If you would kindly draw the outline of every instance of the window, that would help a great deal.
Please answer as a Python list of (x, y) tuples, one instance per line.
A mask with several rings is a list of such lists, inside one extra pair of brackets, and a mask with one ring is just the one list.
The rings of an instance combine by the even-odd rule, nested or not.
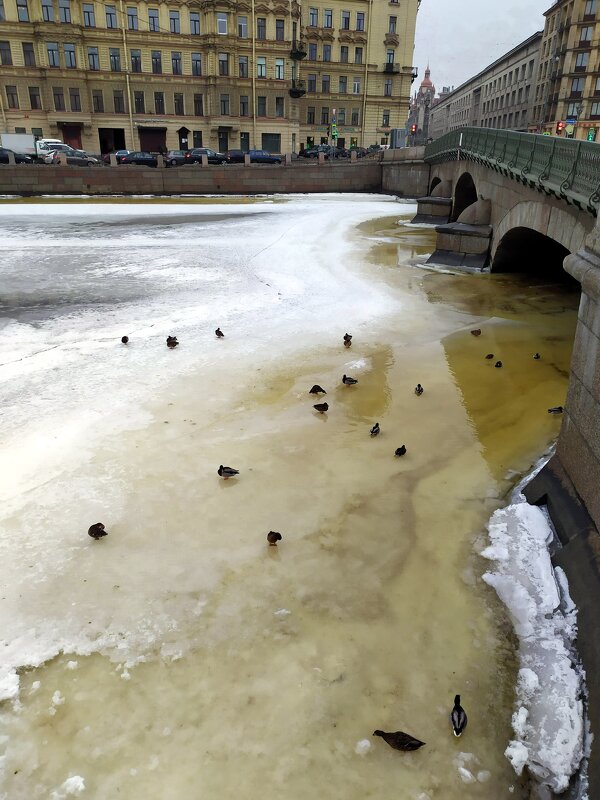
[(339, 93), (343, 94), (347, 93), (347, 76), (340, 76), (339, 79)]
[(280, 118), (284, 118), (284, 97), (275, 97), (275, 116)]
[(593, 102), (591, 105), (591, 118), (595, 119), (600, 117), (600, 102)]
[(174, 34), (180, 34), (180, 16), (179, 11), (175, 10), (169, 10), (170, 32)]
[(4, 0), (0, 0), (0, 21), (5, 21), (6, 18), (4, 4)]
[(219, 75), (225, 76), (229, 75), (229, 55), (226, 53), (219, 53)]
[(330, 91), (330, 76), (328, 75), (322, 75), (322, 93), (329, 93)]
[(65, 111), (66, 109), (65, 103), (64, 94), (62, 87), (53, 87), (53, 99), (54, 103), (55, 111)]
[(355, 56), (354, 63), (357, 64), (362, 64), (363, 62), (363, 48), (361, 47), (356, 47), (355, 50)]
[(330, 9), (326, 9), (324, 12), (324, 27), (329, 29), (333, 27), (333, 11)]
[(307, 77), (307, 92), (316, 92), (316, 75), (314, 74), (309, 74)]
[(584, 52), (577, 54), (576, 58), (575, 71), (578, 72), (586, 71), (587, 67), (589, 63), (589, 58), (590, 52)]
[(217, 30), (218, 34), (223, 35), (227, 35), (227, 13), (217, 13)]
[(194, 116), (203, 116), (203, 94), (194, 94)]
[(356, 17), (356, 31), (364, 31), (365, 16), (364, 12), (357, 12)]
[(386, 63), (389, 64), (393, 65), (394, 64), (395, 54), (393, 49), (388, 49), (386, 52)]
[(266, 96), (257, 96), (257, 116), (267, 117), (266, 106)]
[(354, 77), (353, 78), (353, 93), (356, 94), (360, 94), (361, 88), (361, 82), (360, 77), (356, 76)]
[(42, 0), (42, 16), (44, 21), (54, 21), (54, 11), (53, 4), (52, 0)]
[(278, 80), (284, 80), (284, 59), (275, 59), (275, 78)]
[(140, 28), (138, 17), (137, 6), (127, 6), (127, 26), (130, 31), (136, 31)]
[(59, 14), (59, 18), (61, 23), (71, 23), (71, 11), (70, 0), (58, 0)]
[(19, 103), (18, 96), (17, 87), (12, 85), (6, 85), (6, 93), (8, 108), (11, 109), (19, 109)]
[(40, 91), (39, 87), (29, 87), (29, 92), (30, 108), (33, 110), (39, 110), (42, 108)]
[[(58, 43), (47, 43), (47, 49), (48, 65), (51, 67), (59, 67), (60, 65)], [(3, 55), (2, 63), (5, 64), (7, 63), (4, 59), (0, 42), (0, 55)], [(12, 61), (7, 62), (12, 65)], [(10, 50), (9, 53), (10, 56)]]
[(230, 112), (230, 94), (220, 94), (220, 111), (221, 115), (225, 116), (229, 116)]
[(189, 15), (190, 19), (190, 33), (193, 35), (200, 35), (200, 13), (191, 11)]
[(117, 21), (116, 6), (112, 5), (105, 5), (106, 27), (110, 29), (117, 28)]
[(193, 147), (196, 148), (201, 147), (203, 146), (202, 137), (202, 131), (193, 131)]
[(388, 27), (388, 32), (391, 33), (396, 33), (396, 26), (398, 23), (398, 17), (390, 17), (390, 19)]
[(390, 123), (390, 110), (385, 110), (383, 111), (382, 120), (382, 127), (389, 127)]
[(285, 23), (284, 19), (276, 19), (276, 37), (275, 37), (277, 41), (284, 41), (285, 33)]
[(110, 67), (111, 71), (118, 72), (122, 71), (121, 70), (120, 48), (109, 48), (109, 57)]
[(347, 46), (342, 45), (340, 48), (340, 62), (343, 63), (348, 63), (349, 53), (349, 47)]
[(143, 91), (134, 91), (134, 109), (136, 114), (145, 114), (145, 96)]
[(81, 112), (81, 104), (80, 93), (78, 88), (69, 88), (70, 110), (73, 112)]
[(248, 38), (248, 16), (238, 16), (238, 36), (241, 38)]
[(341, 125), (345, 125), (346, 123), (346, 112), (345, 108), (342, 108), (338, 109), (338, 124)]
[(113, 90), (113, 95), (114, 113), (125, 113), (125, 107), (124, 94), (123, 90)]
[(260, 17), (256, 19), (257, 25), (257, 29), (256, 38), (259, 40), (266, 40), (266, 18), (260, 18)]
[(587, 26), (582, 28), (580, 32), (580, 42), (585, 42), (587, 43), (592, 41), (594, 28), (593, 26)]
[(192, 75), (197, 76), (202, 76), (202, 70), (201, 53), (192, 53), (191, 55), (192, 71)]
[(142, 69), (141, 50), (139, 49), (131, 49), (131, 69), (132, 73), (141, 73)]
[(310, 8), (309, 11), (309, 26), (313, 26), (314, 27), (318, 26), (318, 9), (316, 8)]
[(17, 13), (19, 22), (29, 22), (29, 16), (27, 0), (17, 0)]
[(595, 96), (596, 95), (600, 94), (600, 78), (599, 76), (596, 80), (594, 92)]
[(321, 112), (321, 124), (328, 124), (329, 122), (329, 108), (327, 107), (322, 107)]
[(583, 91), (585, 80), (584, 78), (581, 77), (572, 79), (570, 95), (572, 97), (581, 97)]
[(64, 50), (65, 64), (66, 68), (76, 68), (76, 53), (74, 44), (64, 44)]
[(152, 51), (151, 55), (152, 69), (152, 74), (162, 74), (162, 51)]
[(307, 110), (307, 124), (315, 125), (315, 107), (308, 107)]
[(89, 70), (94, 71), (98, 71), (100, 68), (98, 47), (88, 47), (87, 51), (88, 57), (88, 64)]
[(358, 126), (359, 124), (359, 109), (355, 108), (353, 108), (351, 114), (351, 125), (354, 126)]
[(103, 94), (102, 90), (92, 90), (92, 101), (93, 111), (96, 113), (104, 113), (104, 107)]
[(158, 9), (148, 9), (148, 15), (149, 31), (154, 32), (159, 32), (159, 13)]
[(171, 54), (172, 66), (172, 73), (175, 75), (182, 75), (182, 63), (181, 52), (177, 51), (173, 51)]
[(164, 115), (165, 113), (164, 92), (154, 92), (154, 99), (155, 113), (158, 115)]
[(184, 97), (183, 93), (174, 93), (174, 114), (176, 115), (183, 116), (185, 112), (184, 111)]
[(584, 12), (585, 16), (591, 16), (596, 14), (597, 6), (597, 0), (587, 0), (585, 6)]
[(350, 30), (350, 11), (341, 11), (341, 30)]
[(83, 10), (84, 26), (90, 28), (96, 27), (94, 5), (91, 3), (83, 3)]
[(23, 42), (22, 44), (24, 64), (26, 66), (36, 66), (36, 62), (34, 49), (32, 43)]
[(247, 78), (249, 73), (248, 72), (248, 56), (240, 56), (238, 64), (239, 74), (239, 78)]
[(567, 110), (566, 112), (567, 118), (577, 118), (579, 113), (580, 107), (578, 103), (569, 103), (567, 106)]
[(384, 84), (384, 96), (391, 97), (392, 95), (392, 79), (387, 78), (389, 79), (385, 79)]
[(249, 116), (249, 97), (246, 95), (240, 95), (240, 116)]
[(329, 44), (324, 44), (323, 47), (323, 61), (326, 62), (330, 62), (331, 60), (331, 45)]
[(308, 48), (308, 59), (313, 61), (317, 60), (317, 44), (315, 43), (309, 43)]
[(266, 57), (257, 57), (257, 78), (266, 78)]

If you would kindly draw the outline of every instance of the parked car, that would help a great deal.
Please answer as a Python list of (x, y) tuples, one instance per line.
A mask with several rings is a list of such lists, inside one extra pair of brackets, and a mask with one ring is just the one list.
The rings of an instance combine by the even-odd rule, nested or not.
[(110, 164), (110, 155), (115, 155), (118, 164), (121, 158), (133, 152), (126, 149), (120, 149), (104, 155), (102, 157), (102, 161), (106, 164)]
[(61, 156), (65, 156), (67, 165), (78, 166), (95, 166), (101, 163), (97, 158), (90, 156), (84, 151), (77, 150), (70, 148), (67, 150), (61, 148), (50, 152), (47, 156), (44, 157), (44, 162), (55, 165), (59, 164), (61, 160)]
[(169, 166), (178, 166), (183, 165), (186, 161), (186, 155), (187, 151), (183, 150), (169, 150), (164, 157), (165, 163)]
[(366, 156), (369, 154), (369, 150), (363, 147), (356, 146), (352, 146), (349, 152), (355, 151), (357, 155), (357, 158), (361, 158)]
[(264, 150), (250, 150), (246, 153), (241, 150), (230, 150), (226, 152), (227, 163), (244, 163), (244, 156), (248, 155), (250, 159), (250, 163), (265, 164), (282, 164), (282, 156), (274, 155)]
[(9, 154), (12, 153), (17, 164), (29, 164), (33, 163), (33, 157), (29, 155), (15, 152), (7, 148), (0, 147), (0, 163), (9, 164)]
[(343, 152), (342, 150), (331, 145), (321, 144), (304, 150), (300, 152), (300, 155), (306, 158), (318, 158), (319, 153), (323, 153), (326, 160), (339, 158), (343, 156)]
[(156, 156), (148, 152), (140, 151), (133, 151), (122, 157), (118, 161), (119, 164), (125, 164), (142, 165), (152, 167), (157, 167), (157, 160)]
[(206, 154), (209, 164), (227, 164), (227, 157), (224, 153), (217, 152), (209, 148), (194, 148), (194, 149), (187, 151), (185, 155), (185, 164), (194, 164), (202, 162), (202, 156)]

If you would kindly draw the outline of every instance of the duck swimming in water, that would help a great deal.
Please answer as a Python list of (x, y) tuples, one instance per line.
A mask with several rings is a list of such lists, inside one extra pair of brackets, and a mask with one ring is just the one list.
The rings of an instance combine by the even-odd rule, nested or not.
[(536, 360), (540, 360), (541, 358), (541, 356), (539, 352), (537, 352), (533, 355), (533, 359)]
[(309, 391), (310, 394), (326, 394), (326, 391), (319, 385), (314, 384), (312, 387)]
[(490, 360), (494, 358), (494, 354), (492, 353), (490, 353), (485, 356), (485, 358), (488, 360)]
[(329, 407), (327, 402), (316, 404), (312, 407), (321, 414), (327, 412)]
[(562, 406), (556, 406), (558, 407), (553, 407), (548, 409), (548, 413), (553, 414), (562, 414), (564, 410)]
[(168, 336), (166, 340), (167, 347), (171, 349), (173, 349), (179, 345), (179, 343), (176, 336)]
[(358, 384), (358, 380), (344, 374), (342, 379), (342, 383), (349, 386)]
[(503, 362), (500, 360), (499, 360), (494, 364), (495, 368), (502, 368), (503, 366)]
[(270, 546), (277, 546), (278, 541), (282, 540), (282, 536), (279, 532), (271, 531), (267, 534), (267, 540)]
[(226, 466), (220, 465), (218, 471), (218, 475), (222, 477), (222, 478), (226, 480), (229, 478), (239, 474), (239, 470)]
[(100, 523), (94, 523), (88, 530), (88, 535), (96, 540), (98, 540), (108, 535), (108, 533), (105, 528), (104, 524)]
[(458, 738), (463, 732), (467, 725), (467, 716), (464, 710), (460, 704), (460, 695), (456, 695), (454, 701), (454, 706), (450, 715), (450, 718), (454, 735)]
[(121, 337), (121, 341), (123, 344), (127, 344), (129, 341), (129, 337), (125, 335)]
[(402, 751), (415, 751), (426, 744), (410, 735), (400, 731), (396, 732), (386, 732), (379, 730), (375, 730), (373, 734), (375, 736), (381, 736), (388, 745), (394, 749)]
[(395, 452), (395, 456), (399, 457), (404, 455), (405, 453), (406, 455), (407, 450), (405, 445), (402, 445), (402, 446), (396, 449)]
[(417, 396), (421, 396), (423, 394), (424, 390), (421, 384), (419, 382), (415, 388), (415, 393)]
[(481, 329), (475, 329), (470, 331), (473, 336), (480, 336), (482, 332)]
[(217, 338), (224, 338), (224, 335), (219, 326), (215, 331), (215, 334)]
[(378, 422), (370, 429), (370, 433), (371, 437), (374, 437), (380, 434), (380, 426)]

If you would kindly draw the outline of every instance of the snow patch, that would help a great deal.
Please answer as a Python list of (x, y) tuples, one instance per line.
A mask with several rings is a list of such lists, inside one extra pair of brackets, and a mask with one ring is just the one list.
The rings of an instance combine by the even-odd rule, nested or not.
[(372, 745), (369, 739), (363, 739), (358, 741), (355, 747), (355, 753), (359, 755), (364, 755), (370, 751)]
[(62, 800), (69, 796), (80, 795), (85, 789), (85, 782), (83, 777), (75, 775), (77, 776), (72, 776), (66, 779), (59, 789), (52, 792), (50, 796), (51, 800)]

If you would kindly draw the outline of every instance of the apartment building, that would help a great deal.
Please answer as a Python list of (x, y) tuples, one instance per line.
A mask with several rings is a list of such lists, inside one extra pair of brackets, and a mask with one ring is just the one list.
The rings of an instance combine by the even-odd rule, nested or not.
[(328, 139), (336, 122), (339, 146), (386, 143), (390, 128), (402, 126), (408, 113), (416, 16), (419, 0), (315, 0), (307, 7), (295, 0), (228, 0), (152, 2), (57, 0), (0, 0), (0, 121), (2, 130), (57, 138), (93, 152), (123, 148), (151, 150), (208, 146), (218, 150), (259, 148), (291, 153)]

